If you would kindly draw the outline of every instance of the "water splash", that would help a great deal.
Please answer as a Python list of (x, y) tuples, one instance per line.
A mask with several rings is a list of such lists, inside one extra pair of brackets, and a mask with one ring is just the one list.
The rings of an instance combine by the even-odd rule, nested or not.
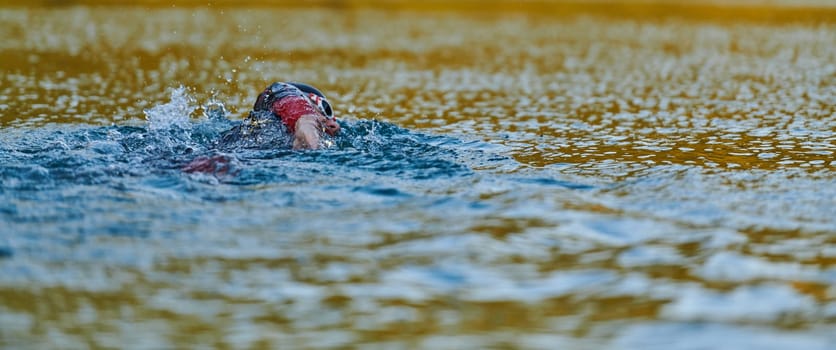
[(214, 92), (210, 97), (208, 101), (204, 104), (202, 106), (203, 117), (209, 120), (226, 120), (229, 115), (229, 111), (227, 109), (225, 105), (222, 101), (218, 100)]
[(170, 102), (154, 106), (143, 111), (149, 123), (148, 129), (153, 131), (164, 130), (169, 130), (176, 127), (182, 130), (188, 130), (191, 128), (190, 117), (197, 107), (194, 103), (194, 99), (188, 95), (186, 87), (181, 85), (170, 92)]

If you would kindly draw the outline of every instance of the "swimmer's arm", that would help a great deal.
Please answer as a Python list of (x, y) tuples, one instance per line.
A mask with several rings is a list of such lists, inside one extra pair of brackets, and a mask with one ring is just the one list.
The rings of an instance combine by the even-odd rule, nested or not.
[(295, 126), (295, 133), (293, 143), (293, 150), (306, 149), (318, 149), (322, 135), (322, 130), (320, 120), (321, 117), (313, 115), (305, 115), (298, 119)]

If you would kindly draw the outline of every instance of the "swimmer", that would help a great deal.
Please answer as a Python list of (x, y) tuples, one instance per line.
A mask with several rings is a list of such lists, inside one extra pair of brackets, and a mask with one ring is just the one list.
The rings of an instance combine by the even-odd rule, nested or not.
[(339, 132), (340, 128), (334, 117), (332, 108), (323, 94), (317, 89), (307, 84), (295, 82), (284, 83), (276, 82), (267, 87), (257, 98), (252, 110), (242, 124), (226, 132), (221, 136), (220, 145), (227, 145), (244, 142), (250, 144), (257, 143), (268, 135), (274, 134), (282, 128), (291, 136), (293, 150), (310, 149), (317, 149), (329, 143), (325, 135), (334, 136)]
[[(239, 146), (263, 146), (276, 139), (285, 140), (287, 134), (291, 135), (291, 145), (294, 150), (317, 149), (332, 144), (329, 138), (339, 134), (340, 128), (333, 114), (332, 108), (323, 94), (317, 89), (307, 84), (295, 82), (276, 82), (267, 87), (257, 98), (252, 110), (241, 124), (223, 133), (217, 145), (220, 149)], [(198, 157), (181, 169), (186, 172), (210, 173), (217, 175), (225, 175), (229, 172), (231, 159), (223, 154), (209, 157)]]

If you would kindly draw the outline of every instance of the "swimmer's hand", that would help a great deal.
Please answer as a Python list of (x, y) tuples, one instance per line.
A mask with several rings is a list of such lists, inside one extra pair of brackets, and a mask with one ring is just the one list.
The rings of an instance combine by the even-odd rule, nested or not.
[(324, 137), (324, 133), (334, 136), (339, 132), (340, 128), (339, 124), (333, 119), (328, 119), (320, 115), (312, 115), (308, 114), (298, 119), (295, 128), (296, 131), (294, 135), (293, 146), (293, 150), (306, 149), (318, 149), (320, 145), (320, 141)]

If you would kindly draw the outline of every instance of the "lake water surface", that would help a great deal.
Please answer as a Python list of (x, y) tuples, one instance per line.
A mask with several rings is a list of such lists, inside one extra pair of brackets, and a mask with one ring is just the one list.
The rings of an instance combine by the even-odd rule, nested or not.
[[(7, 6), (0, 9), (0, 309), (0, 348), (163, 348), (694, 349), (834, 349), (836, 337), (836, 9), (825, 7), (716, 7), (700, 5), (544, 5), (497, 2), (477, 10), (472, 3), (434, 7), (386, 2), (387, 7), (223, 7)], [(272, 81), (306, 81), (326, 92), (344, 129), (331, 149), (301, 152), (274, 147), (216, 149), (216, 138), (243, 118), (260, 91)], [(181, 168), (195, 157), (220, 155), (231, 160), (212, 174), (185, 173)]]

